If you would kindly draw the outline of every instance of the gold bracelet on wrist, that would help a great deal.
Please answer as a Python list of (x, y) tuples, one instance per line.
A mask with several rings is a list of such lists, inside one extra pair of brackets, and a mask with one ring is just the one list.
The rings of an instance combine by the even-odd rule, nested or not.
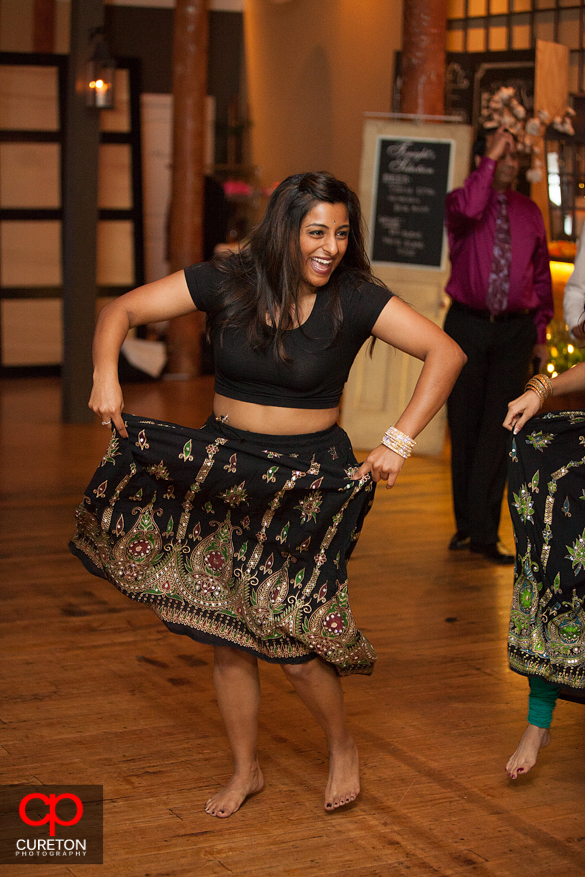
[(412, 451), (417, 442), (395, 427), (389, 427), (381, 441), (384, 446), (406, 459), (411, 456)]
[(536, 382), (542, 386), (545, 392), (547, 398), (551, 395), (553, 391), (552, 382), (549, 376), (543, 373), (538, 374), (533, 376), (528, 383), (532, 382)]
[(547, 374), (537, 374), (530, 378), (525, 387), (525, 391), (531, 390), (537, 395), (540, 401), (540, 409), (546, 400), (552, 393), (553, 389), (551, 380)]

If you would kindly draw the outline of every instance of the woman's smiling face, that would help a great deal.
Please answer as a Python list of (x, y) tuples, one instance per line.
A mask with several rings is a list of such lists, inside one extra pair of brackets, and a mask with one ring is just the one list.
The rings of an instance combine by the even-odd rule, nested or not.
[(302, 222), (300, 232), (301, 270), (302, 277), (301, 292), (306, 294), (314, 292), (316, 288), (325, 285), (345, 254), (347, 248), (350, 227), (348, 211), (344, 204), (318, 201), (307, 213)]

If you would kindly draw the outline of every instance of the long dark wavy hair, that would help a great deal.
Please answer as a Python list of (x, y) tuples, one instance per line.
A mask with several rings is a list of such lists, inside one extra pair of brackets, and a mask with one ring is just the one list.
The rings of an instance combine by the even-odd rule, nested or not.
[(298, 325), (299, 290), (302, 279), (301, 266), (300, 229), (306, 215), (317, 202), (346, 205), (349, 217), (349, 233), (346, 253), (325, 287), (331, 291), (330, 305), (334, 320), (334, 339), (341, 327), (342, 315), (339, 300), (339, 287), (342, 282), (357, 286), (364, 281), (382, 283), (372, 276), (370, 263), (365, 250), (362, 213), (357, 195), (343, 182), (326, 172), (311, 172), (289, 176), (273, 192), (261, 223), (254, 229), (239, 252), (215, 257), (214, 263), (224, 275), (217, 307), (208, 313), (208, 333), (219, 332), (221, 338), (227, 328), (241, 327), (246, 329), (250, 344), (257, 349), (273, 348), (278, 359), (288, 360), (283, 345), (285, 334)]

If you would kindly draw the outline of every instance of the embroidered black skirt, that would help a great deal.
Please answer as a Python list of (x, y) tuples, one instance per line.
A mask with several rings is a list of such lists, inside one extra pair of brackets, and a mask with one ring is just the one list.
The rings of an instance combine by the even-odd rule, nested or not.
[(516, 561), (508, 645), (509, 662), (512, 669), (525, 676), (537, 676), (568, 689), (585, 692), (585, 411), (549, 413), (530, 420), (521, 432), (511, 440), (509, 475), (509, 501), (516, 540)]
[(346, 564), (375, 493), (369, 476), (357, 481), (350, 480), (357, 465), (347, 434), (337, 425), (318, 433), (287, 436), (257, 434), (232, 428), (210, 417), (200, 430), (124, 415), (129, 437), (125, 440), (113, 431), (110, 444), (76, 511), (77, 532), (69, 547), (91, 573), (107, 579), (129, 598), (149, 605), (172, 632), (186, 634), (200, 642), (238, 647), (268, 661), (295, 663), (320, 657), (334, 666), (338, 674), (371, 673), (376, 656), (372, 646), (356, 627), (349, 603)]

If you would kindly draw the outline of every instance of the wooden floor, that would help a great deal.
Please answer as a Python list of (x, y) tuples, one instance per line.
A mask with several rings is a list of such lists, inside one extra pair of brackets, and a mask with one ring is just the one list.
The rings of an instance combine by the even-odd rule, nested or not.
[[(354, 806), (329, 815), (321, 808), (327, 761), (322, 736), (277, 667), (262, 664), (261, 749), (267, 788), (227, 821), (205, 815), (201, 803), (230, 776), (230, 760), (213, 695), (208, 648), (170, 634), (147, 608), (132, 603), (107, 584), (88, 575), (66, 548), (73, 526), (73, 509), (107, 444), (108, 431), (99, 425), (66, 426), (59, 423), (59, 384), (56, 379), (3, 381), (0, 385), (2, 588), (1, 592), (0, 645), (3, 696), (0, 715), (1, 783), (103, 784), (105, 795), (105, 865), (1, 865), (2, 874), (30, 877), (165, 877), (298, 875), (302, 877), (407, 875), (411, 877), (516, 877), (585, 875), (585, 708), (561, 701), (555, 714), (552, 743), (531, 775), (512, 784), (503, 768), (525, 724), (526, 682), (507, 669), (505, 643), (512, 578), (511, 569), (445, 550), (452, 530), (447, 456), (409, 460), (394, 491), (380, 489), (350, 567), (353, 612), (380, 655), (374, 676), (345, 679), (348, 711), (363, 761), (363, 793)], [(210, 406), (211, 382), (201, 381), (126, 387), (126, 410), (198, 426)], [(507, 516), (501, 534), (513, 544)]]

